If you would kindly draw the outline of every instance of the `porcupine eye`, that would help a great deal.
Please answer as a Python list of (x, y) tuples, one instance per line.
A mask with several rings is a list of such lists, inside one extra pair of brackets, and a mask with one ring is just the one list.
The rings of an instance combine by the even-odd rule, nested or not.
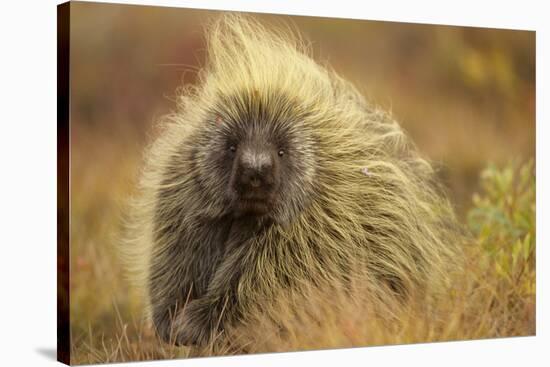
[(231, 145), (229, 148), (230, 152), (235, 153), (237, 149), (235, 145)]
[(278, 156), (281, 157), (283, 156), (285, 152), (284, 153), (284, 149), (283, 151), (282, 149), (278, 151)]

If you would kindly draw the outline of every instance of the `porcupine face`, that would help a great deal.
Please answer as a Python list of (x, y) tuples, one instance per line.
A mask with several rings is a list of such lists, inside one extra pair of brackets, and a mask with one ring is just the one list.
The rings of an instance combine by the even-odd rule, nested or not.
[(202, 170), (201, 182), (216, 182), (214, 192), (223, 195), (229, 211), (236, 217), (247, 215), (270, 218), (279, 222), (289, 221), (307, 206), (312, 193), (315, 171), (314, 142), (303, 122), (303, 116), (292, 111), (299, 110), (294, 103), (278, 94), (266, 94), (261, 97), (258, 91), (221, 97), (219, 104), (211, 112), (209, 124), (214, 125), (212, 129), (208, 129), (208, 135), (199, 149), (204, 154), (199, 154), (202, 158), (201, 166), (207, 166), (210, 170)]

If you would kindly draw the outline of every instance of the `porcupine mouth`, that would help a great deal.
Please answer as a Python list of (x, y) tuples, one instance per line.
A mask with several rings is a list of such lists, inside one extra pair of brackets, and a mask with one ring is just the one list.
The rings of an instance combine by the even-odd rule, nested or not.
[(266, 196), (266, 195), (259, 196), (255, 195), (244, 195), (239, 198), (237, 204), (237, 212), (242, 213), (260, 215), (264, 215), (269, 212), (272, 206), (273, 199), (271, 195)]

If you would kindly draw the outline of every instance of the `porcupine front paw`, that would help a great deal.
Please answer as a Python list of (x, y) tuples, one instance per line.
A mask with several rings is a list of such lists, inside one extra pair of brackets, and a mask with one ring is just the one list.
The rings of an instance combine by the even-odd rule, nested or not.
[(178, 321), (176, 340), (176, 345), (196, 346), (203, 347), (215, 339), (219, 331), (219, 322), (215, 305), (198, 300), (194, 300), (187, 305), (183, 310)]

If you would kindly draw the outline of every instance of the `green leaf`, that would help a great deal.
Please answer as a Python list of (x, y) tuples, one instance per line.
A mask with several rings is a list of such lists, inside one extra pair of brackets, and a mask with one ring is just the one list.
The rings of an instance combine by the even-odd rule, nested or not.
[(531, 245), (531, 236), (529, 232), (525, 237), (522, 246), (523, 253), (523, 257), (526, 261), (531, 253), (532, 246)]

